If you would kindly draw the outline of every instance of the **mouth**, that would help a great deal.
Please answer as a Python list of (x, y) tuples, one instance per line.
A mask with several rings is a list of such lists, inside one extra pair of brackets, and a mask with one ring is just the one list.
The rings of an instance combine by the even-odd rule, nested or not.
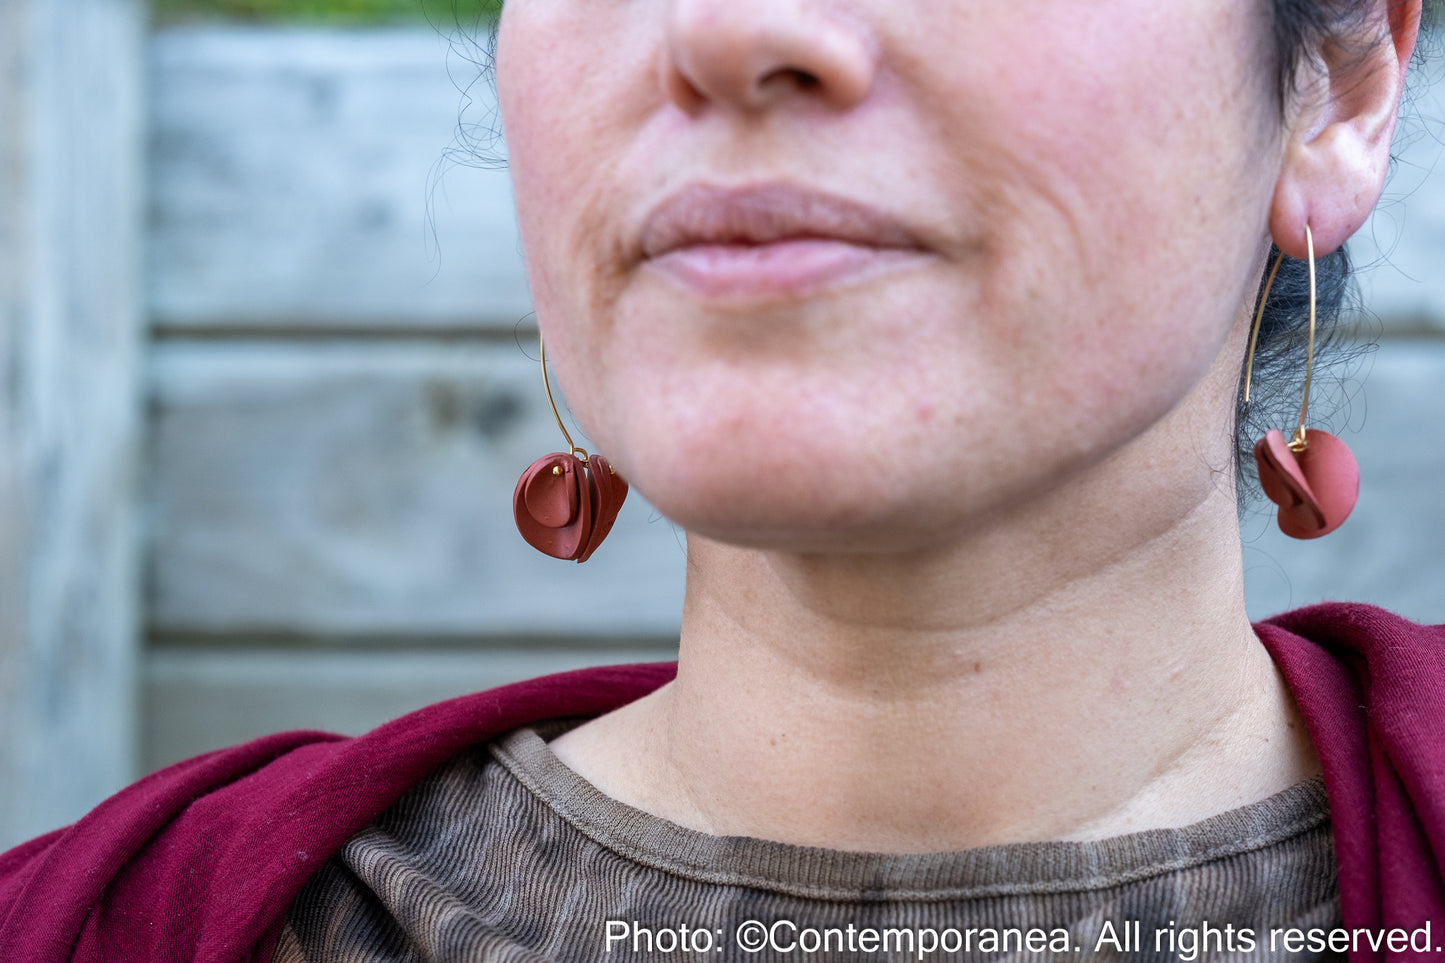
[(711, 299), (748, 300), (804, 296), (860, 283), (920, 261), (928, 252), (902, 220), (854, 200), (789, 184), (771, 184), (737, 189), (694, 185), (668, 197), (642, 222), (641, 245), (645, 265), (697, 296)]

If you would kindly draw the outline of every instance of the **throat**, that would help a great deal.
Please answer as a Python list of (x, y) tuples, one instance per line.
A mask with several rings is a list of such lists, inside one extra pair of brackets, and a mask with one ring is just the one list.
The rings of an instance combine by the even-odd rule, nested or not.
[[(1318, 763), (1288, 691), (1245, 617), (1237, 540), (1202, 553), (1200, 531), (1177, 531), (1088, 574), (1056, 583), (1026, 604), (994, 610), (940, 598), (936, 586), (959, 585), (960, 572), (895, 571), (885, 576), (853, 560), (834, 568), (690, 539), (690, 576), (677, 680), (651, 696), (571, 732), (554, 744), (559, 757), (611, 797), (697, 831), (835, 849), (900, 853), (937, 852), (1024, 841), (1087, 840), (1194, 823), (1268, 797), (1318, 773)], [(1181, 542), (1213, 579), (1180, 570)]]

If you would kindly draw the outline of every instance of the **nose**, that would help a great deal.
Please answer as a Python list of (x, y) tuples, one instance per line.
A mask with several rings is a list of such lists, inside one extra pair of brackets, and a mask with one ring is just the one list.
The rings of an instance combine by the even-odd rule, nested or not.
[(876, 53), (863, 28), (816, 7), (816, 0), (671, 0), (662, 80), (671, 101), (688, 113), (695, 113), (710, 104), (755, 114), (791, 98), (802, 97), (825, 103), (837, 109), (848, 109), (867, 99), (876, 75)]

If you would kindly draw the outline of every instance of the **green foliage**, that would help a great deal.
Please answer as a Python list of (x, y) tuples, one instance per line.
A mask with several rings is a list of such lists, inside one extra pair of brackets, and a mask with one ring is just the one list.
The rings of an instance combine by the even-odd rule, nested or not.
[[(494, 20), (501, 9), (502, 0), (151, 0), (151, 9), (159, 22), (204, 19), (255, 21), (291, 21), (340, 24), (366, 24), (428, 20), (434, 23), (470, 25)], [(1445, 0), (1426, 0), (1438, 26), (1445, 26)]]
[(250, 22), (291, 22), (339, 25), (363, 25), (428, 21), (444, 27), (458, 25), (466, 26), (493, 21), (501, 8), (501, 0), (151, 0), (151, 10), (156, 21), (162, 23), (202, 20), (220, 20)]

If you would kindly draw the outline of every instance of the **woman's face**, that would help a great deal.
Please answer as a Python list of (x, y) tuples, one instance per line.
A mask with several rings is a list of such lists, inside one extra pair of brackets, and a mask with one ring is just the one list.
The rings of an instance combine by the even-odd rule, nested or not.
[[(539, 321), (570, 406), (596, 445), (662, 513), (692, 531), (745, 544), (810, 548), (930, 545), (993, 513), (1054, 490), (1150, 437), (1206, 385), (1218, 407), (1230, 405), (1241, 315), (1255, 290), (1281, 143), (1266, 66), (1267, 11), (1253, 0), (507, 0), (499, 40), (497, 76), (524, 244)], [(1199, 451), (1228, 451), (1225, 431), (1204, 443), (1185, 439), (1156, 456), (1208, 471)]]

